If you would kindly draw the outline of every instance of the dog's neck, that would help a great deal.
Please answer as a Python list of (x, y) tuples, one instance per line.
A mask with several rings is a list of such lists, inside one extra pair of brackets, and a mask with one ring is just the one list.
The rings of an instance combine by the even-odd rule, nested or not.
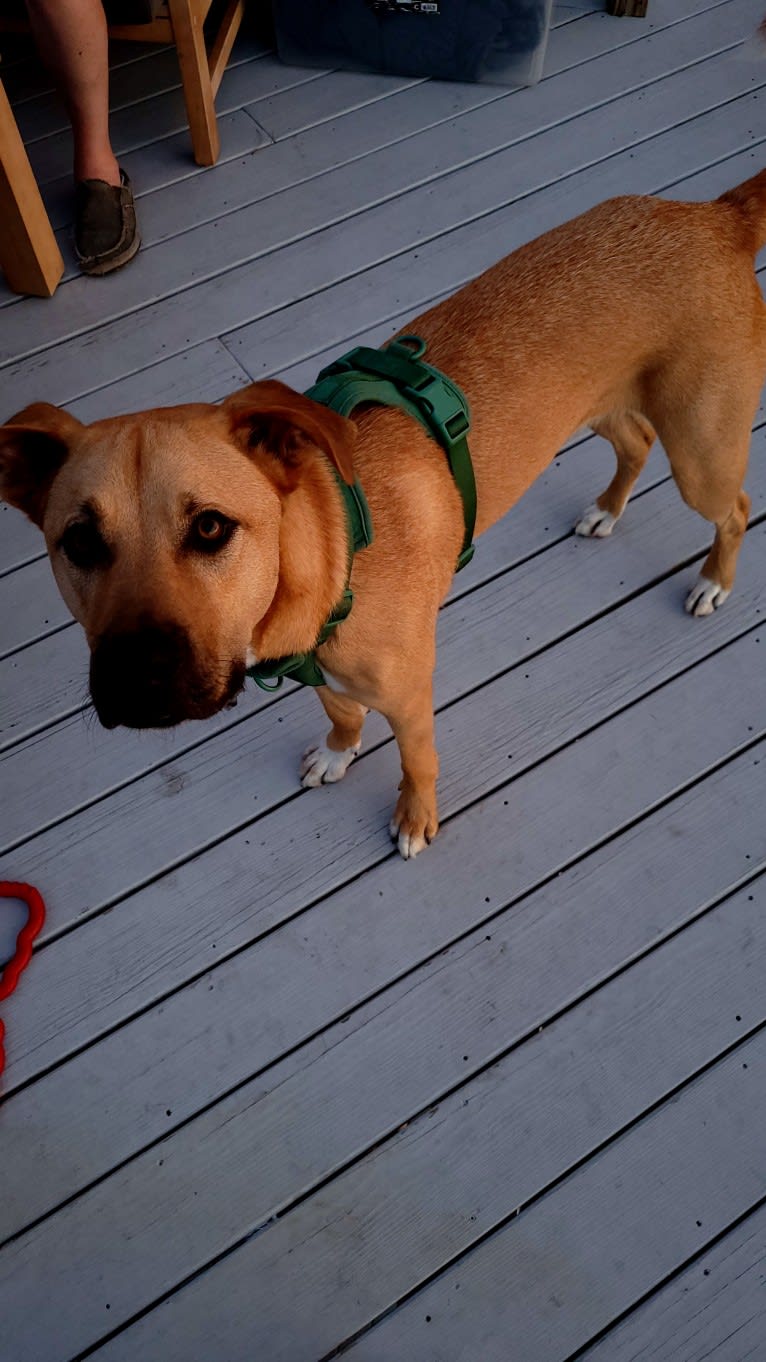
[(296, 487), (283, 497), (279, 544), (280, 560), (277, 587), (269, 609), (255, 627), (252, 636), (252, 647), (258, 659), (276, 659), (290, 654), (311, 651), (326, 620), (341, 597), (347, 582), (348, 560), (348, 534), (343, 499), (330, 466), (324, 456), (318, 455), (309, 461)]

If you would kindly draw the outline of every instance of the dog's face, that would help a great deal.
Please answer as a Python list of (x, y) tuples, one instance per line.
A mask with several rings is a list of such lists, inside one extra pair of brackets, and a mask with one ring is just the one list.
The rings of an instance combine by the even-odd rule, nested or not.
[(235, 698), (242, 685), (253, 631), (274, 598), (279, 575), (281, 510), (321, 448), (348, 481), (353, 479), (348, 422), (276, 382), (261, 382), (233, 396), (221, 407), (201, 405), (162, 409), (85, 425), (55, 407), (37, 403), (0, 430), (0, 491), (43, 529), (55, 577), (64, 600), (86, 633), (91, 650), (90, 688), (96, 710), (104, 726), (163, 727), (213, 714)]

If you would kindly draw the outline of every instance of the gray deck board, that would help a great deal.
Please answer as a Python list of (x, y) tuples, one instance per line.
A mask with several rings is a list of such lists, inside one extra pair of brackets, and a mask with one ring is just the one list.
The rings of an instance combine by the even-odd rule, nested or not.
[(4, 503), (0, 503), (0, 570), (4, 573), (41, 556), (41, 544), (39, 531), (24, 517), (18, 511)]
[(582, 1362), (691, 1362), (759, 1362), (766, 1333), (766, 1206), (761, 1205), (707, 1252), (697, 1256), (688, 1268), (681, 1272), (582, 1355)]
[[(766, 1038), (762, 1030), (577, 1171), (574, 1175), (409, 1302), (389, 1326), (369, 1335), (346, 1353), (357, 1362), (384, 1362), (393, 1357), (468, 1359), (479, 1355), (488, 1362), (511, 1358), (520, 1362), (562, 1362), (616, 1315), (659, 1282), (674, 1264), (699, 1249), (701, 1219), (708, 1235), (719, 1234), (763, 1194), (766, 1152), (757, 1124), (765, 1119)], [(204, 1357), (204, 1322), (197, 1314), (194, 1340), (175, 1334), (188, 1359)], [(179, 1319), (183, 1296), (169, 1302), (154, 1338)], [(126, 1335), (101, 1355), (130, 1357), (121, 1344)], [(248, 1353), (229, 1348), (227, 1338), (219, 1339), (231, 1361)], [(675, 1204), (673, 1217), (662, 1213), (670, 1186)], [(231, 1320), (238, 1303), (229, 1296), (226, 1305)], [(293, 1361), (301, 1355), (295, 1350), (282, 1354)], [(163, 1355), (174, 1357), (172, 1344)]]
[[(494, 911), (486, 923), (326, 1029), (321, 1035), (143, 1153), (66, 1212), (67, 1232), (89, 1252), (91, 1240), (83, 1227), (118, 1217), (126, 1245), (149, 1264), (156, 1199), (165, 1197), (168, 1216), (184, 1216), (185, 1234), (174, 1247), (164, 1244), (165, 1272), (182, 1280), (195, 1265), (188, 1256), (191, 1234), (201, 1247), (215, 1225), (219, 1250), (287, 1205), (297, 1191), (293, 1170), (299, 1165), (304, 1187), (317, 1184), (442, 1095), (551, 1020), (552, 978), (558, 1010), (590, 992), (629, 960), (636, 959), (679, 932), (742, 875), (747, 850), (756, 869), (766, 858), (757, 806), (764, 780), (762, 742), (653, 814), (638, 829), (631, 828), (508, 908)], [(93, 1064), (81, 1056), (21, 1094), (11, 1107), (7, 1167), (10, 1195), (0, 1234), (12, 1235), (107, 1172), (114, 1154), (103, 1123), (104, 1156), (92, 1136), (106, 1093), (81, 1080)], [(30, 1148), (25, 1131), (39, 1127), (48, 1094), (65, 1086), (81, 1095), (66, 1105), (59, 1128)], [(191, 1202), (172, 1171), (215, 1149), (215, 1173)], [(743, 812), (725, 856), (707, 835), (719, 801), (729, 799)], [(239, 1169), (249, 1147), (263, 1151), (258, 1173), (242, 1189)], [(58, 1241), (58, 1216), (34, 1233), (34, 1244)], [(146, 1087), (133, 1089), (126, 1109), (137, 1110), (150, 1094)], [(613, 905), (631, 896), (640, 907), (627, 920)], [(32, 1162), (36, 1170), (32, 1201), (26, 1185)], [(698, 886), (704, 878), (708, 899), (700, 907)], [(284, 1134), (277, 1140), (269, 1133), (277, 1120)], [(544, 947), (555, 931), (557, 952)], [(83, 1158), (83, 1132), (92, 1132)]]
[[(113, 147), (118, 156), (179, 132), (185, 132), (188, 139), (188, 127), (182, 90), (178, 84), (176, 88), (158, 91), (153, 98), (115, 111), (110, 120)], [(250, 62), (228, 66), (223, 78), (215, 107), (225, 114), (241, 108), (246, 101), (252, 102), (262, 96), (314, 79), (317, 74), (303, 69), (284, 66), (272, 57), (254, 57)], [(32, 143), (29, 148), (30, 163), (42, 185), (68, 173), (71, 154), (68, 134), (64, 132)]]
[[(597, 1009), (587, 999), (505, 1057), (443, 1098), (424, 1072), (414, 1120), (405, 1106), (406, 1130), (337, 1176), (330, 1215), (321, 1189), (281, 1222), (206, 1274), (199, 1288), (179, 1293), (170, 1355), (203, 1357), (211, 1337), (196, 1339), (195, 1293), (214, 1302), (205, 1324), (215, 1329), (243, 1291), (252, 1312), (245, 1353), (241, 1341), (221, 1354), (311, 1359), (409, 1290), (414, 1277), (427, 1276), (542, 1191), (766, 1019), (766, 922), (763, 883), (759, 881), (600, 989)], [(94, 1207), (81, 1201), (50, 1224), (48, 1257), (42, 1228), (6, 1250), (3, 1286), (13, 1304), (5, 1322), (14, 1334), (33, 1312), (36, 1282), (27, 1265), (44, 1274), (58, 1335), (51, 1341), (46, 1317), (38, 1314), (39, 1328), (27, 1328), (25, 1362), (45, 1362), (63, 1349), (75, 1353), (99, 1339), (107, 1298), (114, 1327), (189, 1274), (169, 1269), (135, 1241), (132, 1223), (117, 1236), (126, 1247), (125, 1262), (113, 1261), (113, 1223), (122, 1206), (151, 1225), (159, 1213), (176, 1218), (211, 1165), (229, 1169), (228, 1234), (218, 1251), (266, 1222), (274, 1206), (303, 1192), (299, 1115), (284, 1084), (245, 1108), (244, 1121), (229, 1114), (216, 1130), (189, 1140), (178, 1162), (167, 1143), (152, 1153), (150, 1187), (100, 1187)], [(464, 1066), (473, 1061), (476, 1030), (502, 1012), (499, 997), (514, 984), (502, 937), (493, 939), (494, 986), (486, 962), (462, 957), (463, 1013), (454, 1036), (440, 1035), (439, 1018), (459, 1005), (443, 968), (436, 971), (429, 997), (397, 1019), (397, 1048), (409, 1025), (435, 1048), (449, 1047)], [(274, 1150), (251, 1180), (256, 1212), (247, 1217), (236, 1190), (252, 1149)], [(339, 1272), (349, 1284), (353, 1308), (338, 1318), (339, 1302), (331, 1284)], [(388, 1071), (374, 1051), (356, 1062), (380, 1083)], [(294, 1324), (288, 1327), (283, 1300), (272, 1297), (274, 1271), (292, 1303)], [(207, 1249), (222, 1210), (209, 1187)], [(141, 1348), (128, 1330), (116, 1355), (141, 1355)], [(139, 1261), (144, 1274), (143, 1297), (134, 1295)], [(82, 1253), (62, 1255), (63, 1245), (80, 1242)], [(352, 1058), (339, 1066), (339, 1076), (355, 1072)], [(388, 1356), (419, 1356), (419, 1351), (392, 1349)], [(373, 1025), (368, 1023), (361, 1037), (372, 1045)], [(320, 1079), (313, 1102), (321, 1107), (323, 1083)], [(341, 1164), (359, 1151), (353, 1139)], [(669, 1029), (676, 1039), (672, 1049), (662, 1043)], [(93, 1237), (93, 1225), (103, 1225), (103, 1242)], [(311, 1320), (307, 1349), (300, 1342)]]
[[(386, 725), (371, 715), (363, 754), (340, 787), (300, 792), (296, 756), (323, 726), (315, 696), (291, 685), (272, 698), (249, 690), (237, 710), (171, 735), (100, 731), (86, 705), (87, 648), (56, 593), (39, 534), (10, 509), (0, 513), (1, 873), (40, 884), (49, 914), (29, 975), (4, 1009), (8, 1058), (0, 1120), (0, 1313), (14, 1362), (74, 1362), (87, 1357), (321, 1362), (339, 1349), (360, 1362), (756, 1362), (763, 1339), (764, 1045), (766, 687), (766, 409), (757, 413), (748, 486), (754, 506), (734, 596), (713, 620), (688, 621), (680, 606), (711, 535), (682, 504), (660, 450), (652, 456), (625, 519), (608, 545), (573, 539), (571, 523), (612, 473), (606, 443), (578, 434), (504, 523), (490, 530), (441, 612), (436, 690), (443, 828), (433, 849), (404, 867), (385, 833), (398, 765)], [(113, 51), (113, 135), (136, 186), (145, 246), (130, 268), (110, 281), (83, 281), (71, 267), (68, 133), (47, 78), (16, 43), (2, 67), (69, 265), (53, 301), (20, 300), (0, 286), (1, 415), (39, 398), (66, 403), (82, 421), (162, 403), (211, 400), (269, 373), (306, 387), (322, 363), (350, 343), (376, 342), (517, 244), (615, 192), (712, 197), (764, 164), (763, 68), (740, 45), (763, 15), (760, 0), (676, 0), (644, 21), (610, 19), (601, 0), (556, 5), (543, 82), (519, 91), (282, 67), (247, 30), (239, 37), (221, 91), (222, 160), (205, 172), (191, 162), (173, 52), (122, 45)]]

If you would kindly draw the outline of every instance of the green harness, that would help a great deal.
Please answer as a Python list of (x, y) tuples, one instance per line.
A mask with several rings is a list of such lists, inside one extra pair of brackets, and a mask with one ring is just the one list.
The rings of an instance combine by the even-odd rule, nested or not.
[[(442, 446), (463, 502), (465, 533), (456, 571), (467, 565), (474, 553), (473, 536), (476, 514), (476, 484), (467, 439), (470, 424), (468, 402), (459, 387), (442, 372), (422, 360), (427, 344), (419, 336), (407, 335), (390, 342), (383, 350), (357, 347), (321, 371), (316, 382), (305, 395), (347, 417), (362, 403), (400, 407), (421, 423)], [(347, 585), (340, 600), (327, 619), (311, 651), (257, 663), (246, 672), (262, 690), (277, 690), (286, 676), (305, 685), (316, 686), (327, 684), (315, 657), (315, 649), (324, 644), (352, 609), (353, 595), (349, 583), (354, 553), (372, 544), (373, 534), (369, 507), (359, 482), (349, 486), (335, 473), (347, 516), (349, 555)]]

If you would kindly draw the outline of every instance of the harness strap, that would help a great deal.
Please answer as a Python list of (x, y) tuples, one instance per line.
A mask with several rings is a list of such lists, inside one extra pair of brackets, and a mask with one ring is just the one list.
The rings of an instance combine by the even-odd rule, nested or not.
[[(467, 440), (470, 423), (468, 403), (459, 387), (445, 374), (422, 360), (427, 343), (416, 335), (403, 335), (380, 350), (359, 346), (319, 372), (318, 380), (305, 395), (347, 417), (363, 403), (399, 407), (421, 423), (445, 450), (449, 466), (464, 505), (464, 538), (455, 571), (469, 563), (474, 553), (473, 537), (477, 508), (476, 483)], [(348, 528), (349, 561), (347, 583), (340, 601), (330, 613), (311, 651), (256, 664), (246, 672), (263, 691), (277, 691), (286, 675), (303, 684), (317, 687), (326, 683), (314, 651), (326, 641), (351, 610), (354, 598), (349, 583), (354, 553), (372, 543), (373, 533), (368, 503), (358, 481), (350, 487), (336, 474), (337, 482), (343, 496)]]
[(456, 567), (457, 572), (470, 561), (474, 553), (473, 541), (477, 504), (475, 478), (467, 440), (470, 423), (468, 403), (460, 388), (445, 374), (422, 360), (427, 343), (415, 335), (405, 335), (391, 342), (382, 350), (357, 347), (321, 371), (315, 384), (305, 395), (347, 416), (363, 402), (400, 407), (421, 423), (443, 447), (463, 504), (465, 530), (463, 543)]
[[(315, 649), (327, 641), (337, 626), (349, 615), (353, 602), (353, 594), (348, 583), (341, 597), (323, 625), (314, 647), (310, 652), (289, 655), (281, 659), (260, 661), (247, 669), (247, 673), (261, 689), (268, 692), (279, 690), (286, 675), (302, 684), (317, 687), (325, 684), (325, 679), (316, 661)], [(347, 583), (350, 576), (351, 566), (355, 553), (373, 542), (372, 522), (368, 504), (360, 484), (347, 485), (336, 473), (336, 481), (343, 497), (346, 516), (349, 552), (348, 557)]]

